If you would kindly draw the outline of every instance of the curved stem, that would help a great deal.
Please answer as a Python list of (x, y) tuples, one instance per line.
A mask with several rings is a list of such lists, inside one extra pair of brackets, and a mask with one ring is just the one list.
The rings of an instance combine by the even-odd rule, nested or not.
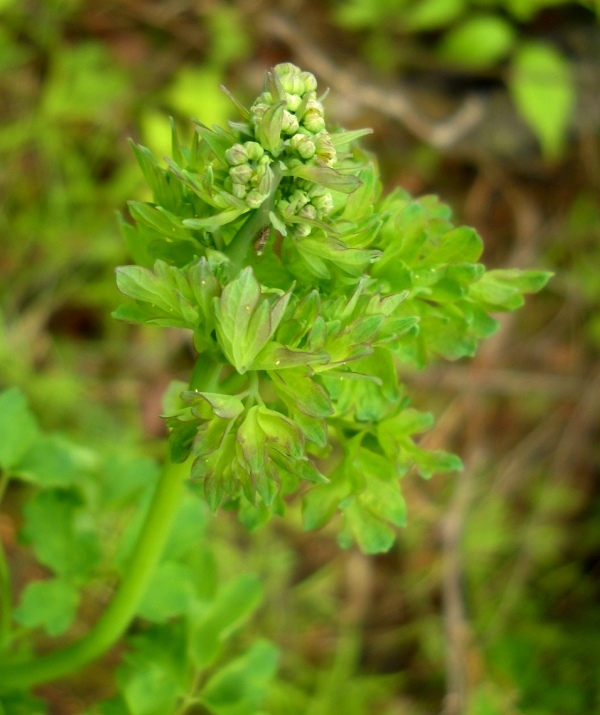
[(183, 483), (189, 472), (189, 463), (175, 464), (167, 461), (158, 483), (128, 569), (112, 601), (93, 629), (79, 641), (60, 650), (31, 660), (3, 667), (0, 676), (0, 691), (9, 691), (27, 688), (62, 677), (80, 668), (105, 652), (121, 637), (135, 614), (160, 558), (178, 509), (183, 491)]

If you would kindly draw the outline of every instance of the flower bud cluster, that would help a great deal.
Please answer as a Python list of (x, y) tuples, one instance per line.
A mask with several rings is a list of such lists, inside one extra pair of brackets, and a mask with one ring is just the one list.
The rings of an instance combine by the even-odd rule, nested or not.
[[(281, 131), (276, 156), (290, 171), (302, 165), (334, 166), (337, 158), (335, 149), (325, 125), (324, 109), (316, 94), (317, 82), (313, 74), (302, 71), (292, 63), (283, 63), (275, 66), (273, 80), (259, 96), (250, 109), (250, 122), (256, 137), (267, 134), (266, 126), (272, 119), (273, 112), (267, 113), (276, 103), (285, 101), (281, 118)], [(274, 211), (292, 234), (299, 237), (310, 234), (312, 227), (310, 222), (323, 220), (333, 209), (333, 202), (330, 191), (316, 183), (295, 178), (282, 180), (279, 186), (274, 207)]]
[[(317, 84), (316, 78), (310, 72), (302, 71), (292, 63), (282, 63), (273, 68), (286, 102), (283, 112), (281, 131), (281, 148), (289, 158), (286, 164), (291, 164), (290, 168), (299, 163), (321, 163), (331, 167), (335, 162), (336, 154), (325, 128), (324, 108), (321, 102), (317, 100), (316, 92)], [(250, 109), (252, 125), (255, 132), (270, 108), (278, 101), (283, 101), (280, 97), (274, 96), (270, 89), (266, 89), (259, 96)]]
[(289, 187), (289, 192), (278, 199), (275, 205), (276, 215), (286, 224), (293, 224), (292, 232), (299, 237), (308, 236), (311, 232), (311, 225), (305, 221), (316, 221), (323, 220), (333, 209), (333, 202), (331, 194), (325, 187), (308, 181), (300, 180)]
[(271, 193), (274, 181), (273, 173), (269, 165), (272, 163), (272, 159), (258, 142), (248, 141), (243, 143), (237, 143), (231, 146), (225, 153), (226, 160), (229, 165), (228, 176), (225, 183), (225, 188), (236, 197), (245, 201), (250, 208), (258, 208)]

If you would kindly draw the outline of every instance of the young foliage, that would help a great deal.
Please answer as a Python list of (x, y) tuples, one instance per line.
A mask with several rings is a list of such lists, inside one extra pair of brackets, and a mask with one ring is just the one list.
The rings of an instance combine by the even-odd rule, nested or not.
[[(479, 340), (493, 333), (497, 325), (490, 313), (520, 307), (524, 293), (541, 289), (549, 275), (541, 272), (487, 271), (479, 261), (483, 244), (473, 228), (453, 226), (449, 209), (430, 196), (416, 201), (399, 189), (382, 197), (376, 162), (355, 143), (367, 130), (348, 132), (329, 128), (314, 76), (286, 62), (266, 73), (263, 91), (248, 109), (233, 101), (241, 116), (226, 129), (197, 123), (191, 146), (183, 148), (173, 131), (173, 156), (164, 167), (145, 147), (133, 148), (154, 195), (154, 202), (130, 204), (131, 223), (124, 224), (128, 245), (143, 265), (118, 268), (117, 280), (120, 290), (135, 301), (118, 308), (116, 317), (146, 324), (190, 329), (198, 360), (189, 384), (167, 411), (172, 460), (193, 460), (189, 478), (201, 487), (211, 508), (238, 506), (246, 523), (253, 508), (265, 516), (285, 513), (285, 497), (302, 490), (305, 528), (320, 528), (339, 513), (340, 543), (345, 547), (356, 541), (367, 553), (388, 550), (407, 515), (398, 480), (413, 466), (424, 475), (461, 468), (458, 458), (421, 449), (411, 436), (431, 425), (429, 417), (414, 411), (396, 372), (401, 363), (423, 367), (439, 357), (451, 359), (474, 355)], [(335, 445), (335, 459), (322, 460)]]

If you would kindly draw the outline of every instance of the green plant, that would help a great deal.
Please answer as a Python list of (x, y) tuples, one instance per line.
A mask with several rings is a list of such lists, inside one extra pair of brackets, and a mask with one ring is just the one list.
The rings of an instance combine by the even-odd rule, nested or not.
[[(143, 457), (126, 460), (102, 457), (40, 432), (20, 392), (3, 392), (0, 413), (6, 424), (0, 459), (3, 489), (15, 477), (38, 487), (25, 509), (24, 534), (52, 578), (29, 583), (11, 619), (7, 567), (0, 573), (4, 606), (0, 686), (7, 714), (34, 707), (23, 691), (74, 672), (115, 645), (136, 615), (146, 620), (147, 628), (133, 636), (117, 678), (120, 693), (94, 711), (104, 713), (182, 713), (198, 704), (215, 714), (258, 713), (277, 660), (275, 646), (261, 639), (223, 663), (228, 638), (259, 604), (261, 585), (251, 573), (219, 584), (209, 543), (199, 550), (196, 544), (206, 527), (206, 510), (237, 509), (242, 522), (252, 530), (301, 501), (304, 528), (318, 529), (333, 521), (342, 547), (356, 543), (369, 554), (388, 550), (407, 516), (399, 480), (414, 466), (424, 476), (461, 468), (457, 456), (421, 448), (413, 437), (432, 425), (432, 417), (413, 408), (398, 375), (399, 364), (423, 367), (440, 357), (452, 359), (473, 355), (479, 341), (498, 327), (490, 312), (521, 307), (524, 293), (540, 290), (550, 275), (541, 271), (487, 270), (478, 262), (483, 246), (474, 229), (452, 226), (449, 209), (431, 196), (415, 201), (400, 189), (382, 197), (375, 160), (354, 144), (368, 130), (332, 131), (327, 125), (315, 77), (286, 62), (266, 73), (264, 90), (248, 110), (231, 97), (242, 117), (226, 130), (197, 123), (191, 147), (182, 147), (173, 128), (171, 157), (165, 167), (143, 146), (132, 146), (155, 200), (129, 203), (132, 222), (122, 221), (123, 234), (135, 264), (117, 269), (117, 287), (131, 299), (114, 313), (120, 320), (189, 330), (198, 359), (189, 382), (173, 382), (163, 401), (170, 443), (161, 475)], [(72, 623), (82, 591), (92, 595), (104, 578), (120, 584), (89, 634), (45, 655), (33, 656), (35, 638), (25, 639), (21, 629), (59, 635)], [(134, 504), (142, 505), (120, 539), (110, 538)]]

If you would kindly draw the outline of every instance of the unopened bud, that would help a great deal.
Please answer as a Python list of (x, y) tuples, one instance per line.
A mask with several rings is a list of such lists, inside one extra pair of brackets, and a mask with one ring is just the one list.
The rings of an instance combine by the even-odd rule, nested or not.
[(286, 93), (287, 110), (294, 112), (298, 109), (302, 102), (302, 99), (300, 95), (296, 93)]
[(303, 206), (299, 212), (299, 216), (311, 220), (315, 220), (317, 217), (317, 211), (315, 207), (311, 204), (306, 204), (308, 205)]
[(249, 181), (252, 176), (253, 172), (252, 167), (247, 163), (232, 167), (229, 171), (229, 174), (233, 182), (239, 184), (245, 184)]
[(321, 195), (312, 198), (311, 203), (317, 210), (320, 215), (328, 215), (334, 209), (333, 200), (331, 194), (327, 191)]
[(260, 144), (256, 142), (249, 141), (244, 143), (244, 147), (246, 151), (249, 160), (254, 161), (258, 161), (263, 157), (264, 153), (264, 149)]
[(240, 199), (244, 199), (247, 194), (247, 189), (245, 185), (237, 183), (233, 183), (231, 192), (236, 198)]
[(245, 148), (242, 144), (236, 143), (225, 152), (225, 156), (228, 163), (232, 166), (236, 166), (247, 162), (249, 157)]
[(290, 141), (290, 147), (294, 150), (304, 159), (310, 159), (315, 154), (316, 148), (314, 143), (306, 135), (300, 134), (295, 134)]
[(281, 129), (283, 133), (288, 135), (296, 133), (299, 127), (299, 122), (295, 115), (285, 109), (283, 112), (282, 125)]
[(299, 68), (292, 63), (286, 62), (277, 64), (274, 68), (275, 73), (281, 78), (285, 75), (292, 74), (292, 75), (299, 74)]
[(315, 77), (312, 73), (308, 72), (301, 72), (300, 79), (302, 80), (304, 92), (316, 91), (317, 85), (317, 81)]
[(294, 229), (297, 236), (300, 237), (304, 237), (308, 236), (311, 232), (311, 225), (301, 223), (296, 225)]
[(310, 100), (307, 104), (302, 120), (303, 125), (313, 133), (317, 133), (321, 131), (325, 128), (325, 121), (323, 115), (323, 108), (320, 102), (316, 100)]
[(321, 161), (326, 165), (331, 166), (335, 163), (336, 157), (336, 151), (332, 144), (328, 134), (324, 133), (319, 135), (316, 139), (315, 145), (316, 149), (316, 154)]
[(252, 189), (245, 198), (247, 205), (251, 208), (257, 208), (261, 206), (261, 205), (267, 197), (267, 195), (262, 193), (256, 189)]

